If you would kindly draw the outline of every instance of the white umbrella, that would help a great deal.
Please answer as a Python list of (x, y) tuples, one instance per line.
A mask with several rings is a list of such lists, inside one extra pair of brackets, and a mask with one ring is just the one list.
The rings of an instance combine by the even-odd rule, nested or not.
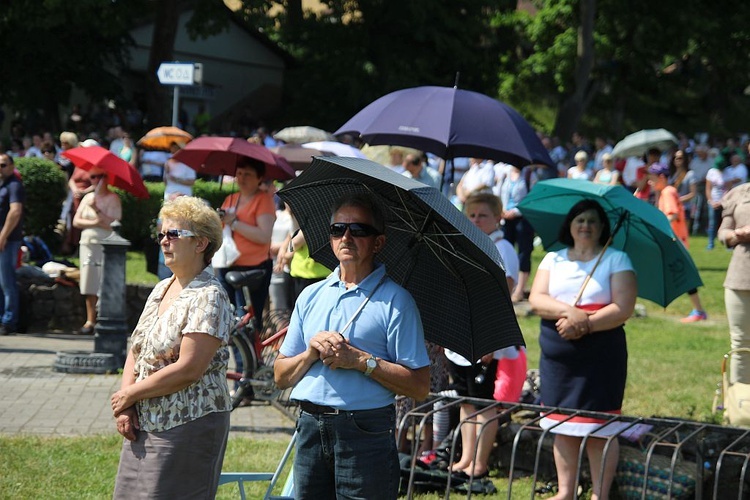
[(344, 157), (353, 157), (367, 159), (364, 153), (356, 147), (343, 143), (332, 141), (318, 141), (316, 142), (310, 142), (303, 144), (303, 147), (315, 149), (322, 151), (331, 153), (337, 156)]
[(335, 136), (329, 132), (321, 129), (310, 126), (296, 126), (292, 127), (287, 127), (274, 134), (274, 139), (279, 139), (290, 144), (301, 144), (313, 141), (331, 141), (335, 140)]
[(645, 129), (634, 133), (627, 136), (615, 145), (611, 154), (616, 157), (624, 158), (632, 156), (644, 156), (650, 148), (657, 148), (662, 152), (679, 143), (677, 139), (672, 133), (662, 128), (660, 129)]

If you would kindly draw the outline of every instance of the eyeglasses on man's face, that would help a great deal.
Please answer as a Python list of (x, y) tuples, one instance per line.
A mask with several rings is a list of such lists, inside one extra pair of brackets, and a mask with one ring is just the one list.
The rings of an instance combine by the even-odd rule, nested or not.
[(330, 235), (335, 238), (342, 238), (348, 229), (352, 237), (365, 237), (378, 235), (382, 234), (376, 228), (368, 224), (355, 222), (349, 223), (338, 222), (330, 225)]
[(193, 237), (196, 235), (192, 232), (185, 229), (169, 229), (168, 231), (157, 233), (157, 240), (160, 244), (166, 236), (167, 241), (171, 241), (182, 238)]

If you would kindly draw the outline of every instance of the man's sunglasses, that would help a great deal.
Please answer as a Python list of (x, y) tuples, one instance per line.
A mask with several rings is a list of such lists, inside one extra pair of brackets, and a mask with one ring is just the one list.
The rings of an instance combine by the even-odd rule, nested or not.
[(348, 223), (338, 222), (330, 225), (330, 235), (335, 238), (343, 237), (348, 228), (352, 237), (365, 237), (382, 234), (376, 228), (370, 225), (362, 223)]
[(161, 232), (157, 234), (157, 241), (160, 243), (166, 237), (168, 241), (172, 241), (181, 238), (192, 237), (196, 235), (192, 232), (185, 229), (170, 229), (163, 233)]

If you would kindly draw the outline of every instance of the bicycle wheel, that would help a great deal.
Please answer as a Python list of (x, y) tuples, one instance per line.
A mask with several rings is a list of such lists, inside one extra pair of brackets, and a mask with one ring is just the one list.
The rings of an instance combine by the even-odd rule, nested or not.
[(258, 360), (249, 344), (244, 331), (236, 329), (232, 331), (228, 348), (229, 352), (229, 356), (227, 372), (227, 381), (229, 388), (233, 408), (238, 407), (243, 401), (247, 402), (253, 399), (254, 395), (251, 383), (252, 376), (258, 370)]
[[(284, 328), (288, 326), (291, 311), (285, 310), (276, 310), (264, 316), (264, 327), (261, 336), (261, 341), (265, 341), (272, 336)], [(284, 337), (282, 336), (272, 343), (261, 348), (261, 357), (263, 365), (272, 367), (275, 360), (278, 354), (278, 350), (283, 342)]]

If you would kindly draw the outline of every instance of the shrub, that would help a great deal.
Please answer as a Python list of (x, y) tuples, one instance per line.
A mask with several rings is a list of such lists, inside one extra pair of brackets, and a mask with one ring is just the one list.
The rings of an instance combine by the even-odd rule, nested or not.
[(128, 193), (118, 189), (114, 189), (120, 196), (122, 205), (121, 236), (130, 241), (133, 249), (141, 249), (146, 239), (153, 238), (153, 229), (155, 221), (162, 204), (164, 187), (162, 183), (150, 183), (145, 183), (148, 190), (150, 197), (144, 200), (135, 197)]
[(35, 158), (19, 158), (14, 161), (22, 177), (27, 201), (24, 205), (24, 222), (25, 234), (39, 236), (52, 248), (59, 248), (60, 238), (54, 231), (61, 212), (62, 204), (67, 196), (67, 176), (55, 163), (45, 159)]
[[(130, 241), (134, 249), (143, 249), (152, 241), (156, 233), (155, 228), (156, 220), (163, 201), (164, 191), (164, 184), (160, 182), (152, 183), (145, 183), (150, 195), (148, 200), (138, 199), (123, 191), (117, 190), (121, 197), (123, 217), (121, 235)], [(224, 185), (220, 187), (219, 183), (214, 181), (196, 180), (193, 191), (195, 196), (205, 199), (214, 207), (219, 207), (227, 195), (235, 190), (232, 185)]]

